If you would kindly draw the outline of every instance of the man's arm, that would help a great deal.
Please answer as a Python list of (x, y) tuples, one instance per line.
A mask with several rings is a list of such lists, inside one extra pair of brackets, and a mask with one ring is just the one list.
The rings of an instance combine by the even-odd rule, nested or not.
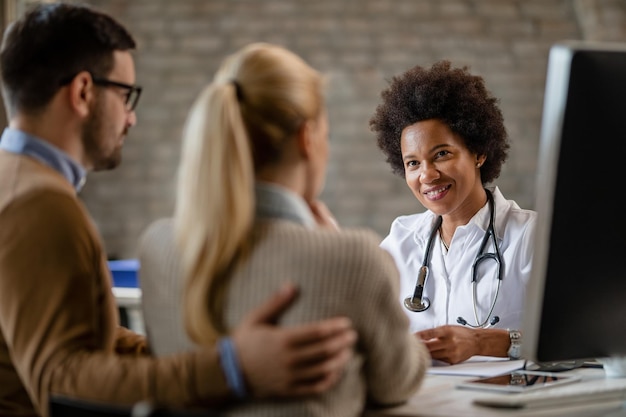
[[(288, 284), (264, 304), (248, 314), (236, 328), (232, 336), (235, 344), (235, 354), (238, 356), (249, 395), (257, 398), (301, 396), (323, 392), (333, 386), (340, 377), (346, 364), (352, 356), (352, 349), (357, 337), (349, 319), (340, 317), (292, 327), (280, 327), (275, 324), (277, 319), (297, 298), (297, 287)], [(145, 354), (149, 351), (144, 337), (120, 326), (117, 333), (116, 352), (124, 354)]]
[[(120, 355), (116, 353), (127, 338), (141, 339), (125, 331), (121, 335), (104, 255), (95, 230), (74, 196), (58, 191), (37, 191), (5, 208), (0, 218), (0, 330), (10, 354), (9, 361), (1, 364), (7, 373), (16, 372), (38, 413), (46, 417), (49, 394), (54, 393), (113, 403), (130, 404), (150, 398), (163, 405), (180, 406), (197, 403), (216, 404), (230, 397), (215, 346), (156, 359), (143, 355)], [(22, 403), (25, 410), (31, 405)]]
[(136, 333), (120, 325), (117, 329), (115, 348), (115, 352), (119, 354), (124, 354), (147, 355), (149, 354), (148, 344), (145, 336)]

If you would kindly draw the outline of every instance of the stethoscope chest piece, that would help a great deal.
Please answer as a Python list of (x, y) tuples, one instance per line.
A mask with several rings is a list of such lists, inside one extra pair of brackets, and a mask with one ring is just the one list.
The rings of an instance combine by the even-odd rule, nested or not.
[(416, 312), (421, 312), (427, 310), (430, 306), (430, 301), (426, 296), (421, 299), (413, 297), (408, 297), (404, 299), (404, 305), (409, 311)]
[(417, 283), (413, 296), (405, 298), (404, 302), (404, 306), (410, 311), (415, 312), (421, 312), (427, 310), (430, 306), (430, 300), (426, 297), (423, 296), (423, 289), (429, 273), (429, 269), (427, 265), (422, 265), (419, 271)]

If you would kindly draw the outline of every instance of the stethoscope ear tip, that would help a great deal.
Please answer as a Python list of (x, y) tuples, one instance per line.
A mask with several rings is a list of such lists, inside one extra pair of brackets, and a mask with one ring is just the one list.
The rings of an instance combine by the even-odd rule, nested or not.
[(430, 306), (430, 301), (427, 297), (423, 297), (421, 300), (414, 297), (407, 297), (404, 301), (404, 305), (409, 311), (416, 312), (421, 312), (427, 310)]
[(483, 324), (472, 325), (467, 322), (463, 317), (458, 317), (456, 321), (457, 321), (458, 324), (469, 327), (478, 329), (479, 328), (489, 328), (493, 326), (499, 322), (500, 320), (499, 316), (493, 316), (487, 324), (487, 322), (481, 323)]

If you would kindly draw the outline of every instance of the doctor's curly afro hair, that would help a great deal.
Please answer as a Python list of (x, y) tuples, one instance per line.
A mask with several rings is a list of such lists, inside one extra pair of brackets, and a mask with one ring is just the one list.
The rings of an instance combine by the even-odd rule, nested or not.
[(483, 184), (490, 183), (500, 175), (501, 167), (506, 160), (510, 146), (502, 114), (497, 104), (498, 100), (486, 89), (483, 78), (469, 73), (467, 67), (453, 68), (448, 60), (436, 62), (429, 70), (417, 65), (400, 75), (393, 77), (388, 87), (381, 92), (382, 103), (378, 105), (369, 123), (371, 130), (376, 133), (378, 146), (386, 156), (394, 174), (404, 178), (405, 174), (401, 151), (401, 134), (406, 127), (427, 119), (439, 119), (463, 139), (468, 150), (479, 155), (486, 155), (486, 159), (481, 168), (481, 180)]

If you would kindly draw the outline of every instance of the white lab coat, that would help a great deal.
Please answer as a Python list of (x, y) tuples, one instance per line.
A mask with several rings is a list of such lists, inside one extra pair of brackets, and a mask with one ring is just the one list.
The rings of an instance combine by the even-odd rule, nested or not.
[[(430, 272), (424, 287), (424, 296), (431, 300), (430, 308), (422, 312), (412, 312), (403, 307), (410, 320), (410, 331), (414, 332), (447, 324), (457, 324), (457, 318), (462, 317), (470, 324), (476, 325), (472, 296), (471, 269), (488, 226), (490, 213), (489, 204), (485, 204), (466, 225), (457, 228), (451, 242), (449, 251), (446, 255), (438, 233), (433, 242), (429, 266)], [(501, 319), (494, 327), (501, 328), (520, 329), (522, 325), (522, 316), (527, 283), (530, 277), (533, 251), (536, 212), (522, 209), (512, 200), (506, 200), (497, 187), (493, 191), (496, 212), (494, 225), (504, 267), (501, 285), (493, 314)], [(436, 216), (432, 211), (397, 217), (392, 224), (388, 235), (380, 245), (393, 256), (399, 270), (401, 282), (400, 302), (404, 305), (404, 299), (414, 294), (418, 271), (422, 264), (427, 244)], [(484, 322), (496, 292), (497, 278), (497, 263), (493, 260), (482, 261), (478, 270), (477, 311), (479, 320)], [(491, 238), (485, 251), (494, 252)]]

